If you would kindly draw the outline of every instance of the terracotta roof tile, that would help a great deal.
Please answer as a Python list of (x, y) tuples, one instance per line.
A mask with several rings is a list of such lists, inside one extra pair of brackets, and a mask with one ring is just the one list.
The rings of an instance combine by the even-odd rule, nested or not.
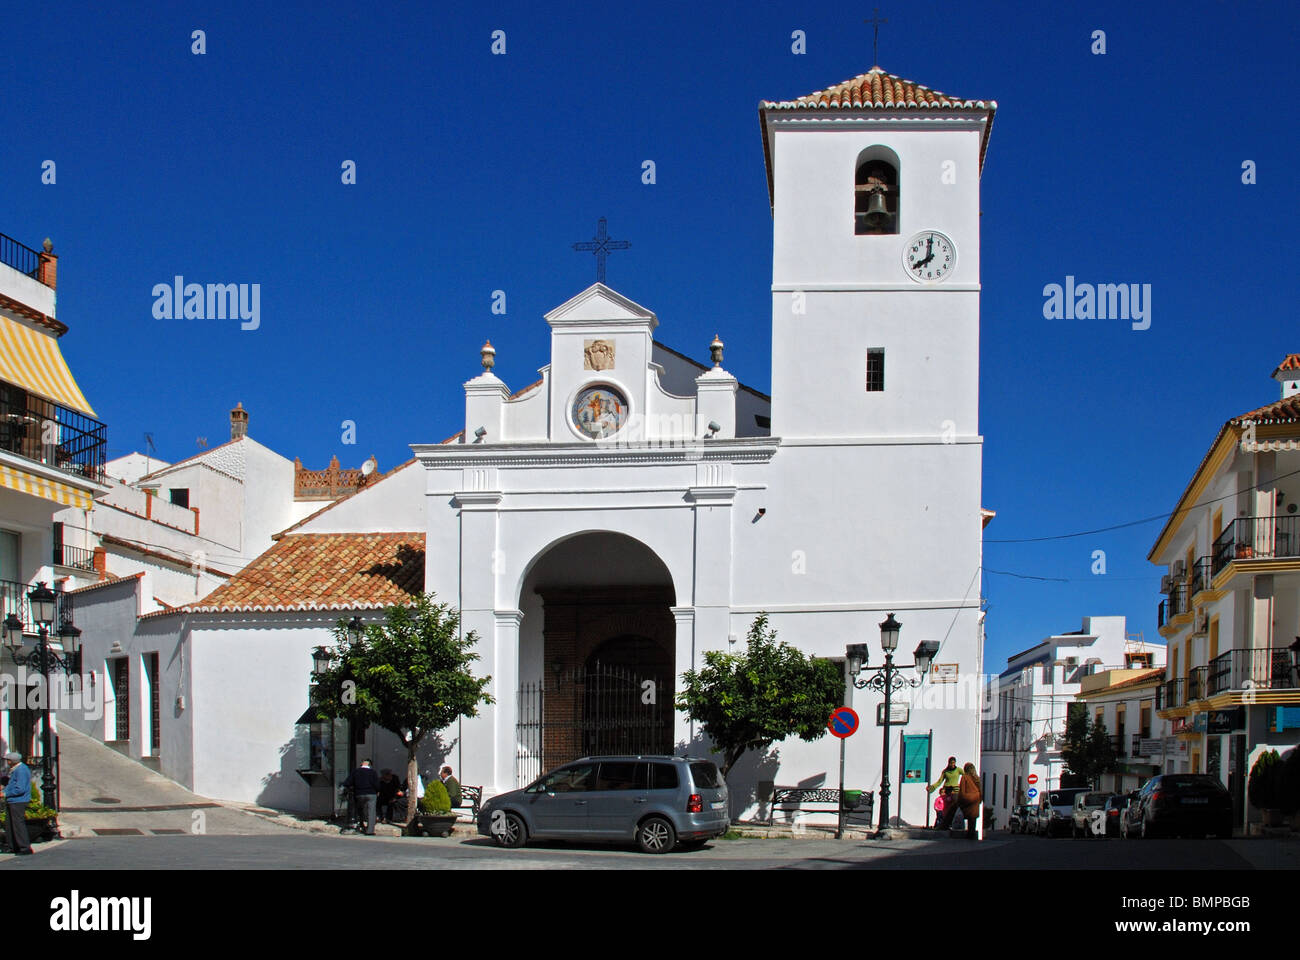
[(759, 106), (764, 109), (840, 108), (845, 109), (899, 109), (932, 108), (980, 109), (992, 110), (997, 107), (994, 101), (974, 100), (952, 97), (912, 81), (904, 79), (873, 66), (868, 72), (821, 90), (789, 101), (763, 101)]
[(1228, 424), (1235, 426), (1240, 425), (1248, 420), (1258, 424), (1269, 424), (1292, 423), (1300, 422), (1300, 393), (1290, 397), (1284, 398), (1233, 418)]
[(1292, 353), (1287, 356), (1273, 373), (1275, 377), (1279, 372), (1295, 370), (1300, 370), (1300, 353)]
[(424, 533), (335, 533), (331, 534), (294, 534), (285, 536), (226, 583), (198, 602), (166, 612), (208, 612), (376, 608), (407, 603), (424, 588)]

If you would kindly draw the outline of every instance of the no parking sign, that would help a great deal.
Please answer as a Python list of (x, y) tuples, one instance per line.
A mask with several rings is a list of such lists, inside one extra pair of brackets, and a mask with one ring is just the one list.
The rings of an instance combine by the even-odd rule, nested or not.
[(857, 729), (860, 723), (859, 716), (851, 707), (843, 706), (834, 710), (830, 716), (827, 726), (830, 733), (837, 738), (843, 739), (852, 735)]

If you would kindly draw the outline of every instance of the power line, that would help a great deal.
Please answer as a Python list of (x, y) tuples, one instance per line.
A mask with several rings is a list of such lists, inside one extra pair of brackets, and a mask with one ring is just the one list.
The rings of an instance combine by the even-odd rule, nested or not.
[[(1140, 519), (1089, 530), (1066, 534), (1027, 538), (997, 539), (983, 539), (984, 544), (1000, 544), (1044, 542), (1069, 539), (1133, 527), (1187, 513), (1205, 506), (1235, 498), (1241, 493), (1259, 489), (1262, 484), (1256, 483), (1250, 487), (1223, 496), (1200, 502), (1181, 509)], [(1271, 484), (1300, 474), (1300, 469), (1289, 473), (1277, 476), (1267, 482)]]

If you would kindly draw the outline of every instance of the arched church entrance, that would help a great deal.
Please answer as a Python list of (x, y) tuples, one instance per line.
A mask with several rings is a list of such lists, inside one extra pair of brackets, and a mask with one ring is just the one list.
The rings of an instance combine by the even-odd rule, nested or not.
[(556, 766), (586, 755), (672, 753), (675, 652), (674, 590), (668, 570), (649, 548), (628, 536), (610, 533), (586, 533), (556, 544), (539, 558), (526, 578), (520, 604), (525, 616), (521, 629), (517, 780), (523, 784)]

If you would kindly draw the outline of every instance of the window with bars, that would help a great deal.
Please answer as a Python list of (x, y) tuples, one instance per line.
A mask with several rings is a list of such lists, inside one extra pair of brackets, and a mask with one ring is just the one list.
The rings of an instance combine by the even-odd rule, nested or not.
[(884, 388), (884, 348), (872, 348), (867, 351), (866, 372), (866, 391), (871, 392), (882, 392)]
[(112, 660), (114, 696), (115, 700), (115, 739), (121, 741), (130, 740), (130, 688), (129, 684), (130, 672), (128, 659), (124, 657)]

